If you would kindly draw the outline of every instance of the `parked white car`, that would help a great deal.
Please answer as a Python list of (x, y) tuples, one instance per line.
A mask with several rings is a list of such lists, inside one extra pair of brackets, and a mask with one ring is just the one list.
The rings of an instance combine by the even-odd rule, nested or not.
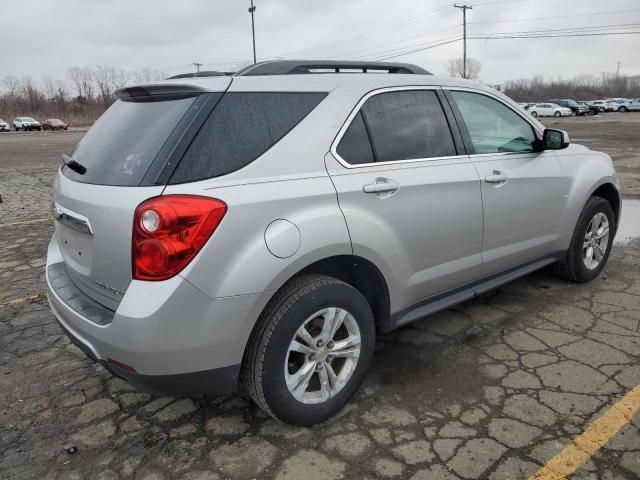
[(627, 105), (625, 106), (627, 107), (629, 111), (640, 111), (640, 99), (637, 99), (632, 101)]
[(605, 100), (594, 100), (592, 101), (587, 102), (590, 106), (595, 106), (599, 108), (601, 112), (603, 112), (607, 110), (607, 101)]
[(10, 125), (2, 119), (0, 119), (0, 132), (7, 131), (7, 132), (10, 131)]
[(552, 116), (556, 117), (567, 116), (572, 116), (572, 111), (570, 108), (562, 107), (556, 104), (550, 103), (540, 103), (532, 106), (528, 109), (529, 113), (534, 117)]
[(15, 117), (13, 124), (16, 131), (21, 130), (27, 131), (28, 130), (36, 130), (41, 131), (42, 129), (41, 123), (34, 119), (30, 117)]
[(629, 107), (630, 100), (623, 98), (612, 98), (606, 100), (606, 107), (607, 111), (612, 111), (625, 112), (629, 111)]

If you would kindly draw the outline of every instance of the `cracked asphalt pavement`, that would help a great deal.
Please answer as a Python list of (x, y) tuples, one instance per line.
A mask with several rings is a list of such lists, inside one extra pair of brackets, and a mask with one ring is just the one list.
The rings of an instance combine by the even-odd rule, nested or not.
[[(52, 232), (50, 217), (50, 191), (60, 152), (69, 152), (83, 132), (0, 135), (0, 330), (0, 478), (15, 479), (248, 479), (252, 478), (309, 479), (525, 479), (534, 474), (640, 382), (640, 243), (616, 244), (603, 275), (590, 284), (579, 285), (562, 282), (545, 269), (486, 295), (378, 338), (373, 367), (355, 398), (333, 419), (310, 428), (293, 428), (276, 422), (240, 396), (185, 398), (153, 398), (137, 391), (92, 362), (67, 340), (47, 306), (44, 283), (45, 251)], [(636, 414), (568, 479), (640, 479), (640, 412)], [(77, 445), (77, 453), (66, 453), (66, 445)]]

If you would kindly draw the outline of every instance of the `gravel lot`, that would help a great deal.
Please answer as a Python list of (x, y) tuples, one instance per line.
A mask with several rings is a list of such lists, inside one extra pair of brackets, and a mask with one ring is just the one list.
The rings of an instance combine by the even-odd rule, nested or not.
[[(311, 428), (289, 428), (267, 417), (241, 396), (184, 399), (153, 398), (137, 392), (90, 361), (65, 338), (49, 310), (44, 295), (44, 255), (52, 230), (50, 218), (50, 187), (61, 153), (70, 151), (83, 132), (0, 134), (0, 331), (0, 478), (77, 479), (221, 479), (226, 478), (329, 479), (348, 478), (473, 479), (524, 479), (534, 473), (640, 382), (640, 250), (638, 241), (616, 245), (604, 274), (590, 285), (571, 285), (542, 270), (485, 296), (379, 338), (374, 365), (359, 393), (336, 418)], [(567, 129), (575, 141), (608, 152), (615, 160), (627, 194), (640, 196), (640, 114), (612, 115), (544, 121), (549, 125)], [(640, 413), (636, 413), (616, 435), (570, 478), (615, 480), (640, 478)], [(77, 445), (77, 453), (65, 453), (66, 444)]]

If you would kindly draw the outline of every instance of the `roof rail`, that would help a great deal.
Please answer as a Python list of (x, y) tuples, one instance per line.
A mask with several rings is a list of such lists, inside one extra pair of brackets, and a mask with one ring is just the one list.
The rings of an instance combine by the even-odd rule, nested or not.
[(316, 73), (353, 73), (354, 70), (364, 73), (373, 72), (382, 72), (398, 74), (414, 74), (431, 75), (431, 73), (416, 65), (405, 63), (377, 62), (368, 62), (333, 60), (276, 60), (260, 62), (252, 65), (240, 70), (234, 75), (241, 76), (268, 75), (283, 75)]
[(177, 79), (186, 78), (203, 77), (222, 76), (226, 76), (234, 74), (231, 72), (207, 71), (201, 71), (199, 72), (187, 73), (177, 74), (169, 77), (166, 79)]

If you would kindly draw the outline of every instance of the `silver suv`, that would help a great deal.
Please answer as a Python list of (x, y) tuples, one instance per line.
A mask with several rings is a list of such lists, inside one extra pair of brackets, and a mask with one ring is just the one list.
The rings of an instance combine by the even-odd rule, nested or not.
[(508, 98), (479, 83), (433, 76), (415, 65), (383, 63), (278, 61), (257, 64), (232, 75), (172, 79), (118, 91), (118, 100), (89, 131), (61, 167), (54, 184), (55, 233), (49, 246), (46, 274), (50, 306), (70, 339), (93, 359), (142, 390), (171, 395), (214, 394), (243, 390), (270, 415), (290, 424), (309, 425), (333, 415), (356, 392), (372, 360), (376, 332), (386, 332), (473, 297), (551, 263), (568, 280), (585, 283), (598, 275), (606, 263), (620, 215), (620, 186), (609, 156), (569, 142), (566, 132), (547, 129)]

